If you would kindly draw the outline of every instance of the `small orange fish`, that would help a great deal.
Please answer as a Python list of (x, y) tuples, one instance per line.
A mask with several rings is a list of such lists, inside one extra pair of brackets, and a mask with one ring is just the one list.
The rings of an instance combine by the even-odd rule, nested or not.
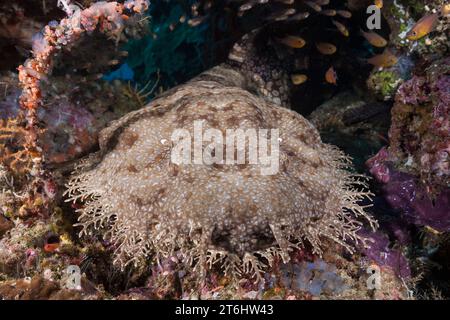
[(294, 85), (300, 85), (304, 83), (308, 80), (308, 77), (306, 75), (302, 74), (295, 74), (291, 76), (291, 80)]
[(331, 84), (337, 85), (337, 78), (338, 80), (337, 74), (333, 67), (330, 67), (327, 71), (325, 75), (325, 81)]
[(384, 47), (387, 45), (387, 41), (381, 36), (374, 32), (364, 32), (362, 29), (360, 32), (363, 37), (372, 45), (379, 48)]
[(242, 12), (248, 11), (253, 8), (254, 4), (252, 1), (250, 2), (245, 3), (239, 7), (239, 11)]
[(306, 42), (303, 38), (296, 36), (287, 36), (281, 39), (278, 39), (278, 41), (287, 46), (298, 49), (304, 47), (306, 43)]
[(333, 20), (332, 21), (332, 22), (337, 28), (341, 33), (342, 34), (347, 37), (349, 36), (349, 32), (347, 28), (341, 23), (337, 21)]
[(322, 11), (322, 7), (318, 4), (316, 2), (310, 1), (305, 1), (306, 6), (307, 5), (317, 12), (318, 12)]
[(108, 61), (108, 65), (114, 66), (120, 63), (121, 62), (117, 59), (113, 59), (113, 60)]
[(310, 16), (309, 12), (301, 12), (299, 13), (298, 13), (290, 17), (289, 20), (293, 20), (298, 21), (306, 19)]
[(450, 4), (446, 4), (441, 8), (441, 12), (444, 17), (446, 17), (450, 15)]
[(375, 0), (374, 3), (379, 9), (382, 9), (383, 7), (383, 0)]
[(346, 18), (348, 19), (352, 17), (352, 13), (346, 10), (338, 10), (337, 13), (339, 15), (342, 17)]
[(323, 15), (330, 16), (335, 16), (337, 15), (337, 11), (333, 9), (326, 9), (328, 10), (324, 10), (321, 12)]
[(288, 18), (296, 13), (296, 10), (292, 8), (290, 8), (272, 14), (267, 17), (266, 20), (271, 21), (280, 21), (287, 20)]
[(438, 13), (433, 13), (435, 14), (430, 14), (423, 17), (419, 20), (407, 34), (407, 39), (414, 41), (418, 40), (429, 34), (429, 33), (433, 31), (436, 26), (438, 21), (439, 15)]
[(398, 58), (388, 50), (385, 50), (385, 52), (381, 54), (375, 56), (367, 60), (367, 62), (375, 66), (380, 67), (390, 67), (394, 65), (398, 62)]
[(192, 27), (195, 27), (199, 25), (203, 22), (204, 18), (205, 17), (198, 17), (194, 18), (188, 20), (188, 25)]
[(50, 253), (55, 252), (59, 247), (59, 243), (48, 243), (44, 245), (44, 251)]
[(322, 42), (321, 43), (317, 43), (316, 46), (317, 50), (322, 54), (326, 55), (330, 55), (334, 54), (337, 50), (336, 46), (330, 43), (326, 43)]

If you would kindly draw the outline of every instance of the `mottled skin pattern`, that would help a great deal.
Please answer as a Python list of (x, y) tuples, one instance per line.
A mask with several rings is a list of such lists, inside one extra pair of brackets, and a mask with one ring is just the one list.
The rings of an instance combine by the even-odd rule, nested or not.
[[(334, 147), (322, 143), (317, 130), (305, 119), (296, 113), (249, 92), (248, 76), (227, 65), (221, 65), (206, 72), (187, 83), (166, 92), (143, 109), (130, 113), (101, 132), (100, 139), (100, 150), (82, 162), (68, 183), (69, 200), (83, 200), (85, 205), (80, 211), (79, 223), (87, 233), (99, 228), (117, 245), (116, 262), (123, 267), (130, 263), (136, 264), (154, 253), (158, 257), (171, 255), (177, 252), (183, 256), (186, 263), (202, 271), (215, 264), (220, 265), (226, 274), (239, 275), (247, 273), (259, 276), (263, 268), (272, 263), (277, 255), (285, 261), (289, 261), (289, 251), (307, 241), (316, 253), (321, 253), (320, 239), (329, 238), (352, 250), (352, 242), (365, 241), (356, 234), (362, 224), (355, 217), (362, 216), (375, 225), (357, 202), (370, 194), (361, 190), (364, 182), (346, 171), (349, 162), (346, 156)], [(192, 133), (195, 120), (204, 120), (203, 127), (221, 130), (241, 128), (269, 129), (277, 127), (280, 131), (280, 149), (279, 172), (274, 175), (261, 175), (261, 164), (232, 165), (214, 164), (210, 165), (174, 164), (171, 160), (173, 130), (183, 128)], [(204, 149), (209, 142), (203, 142)]]
[(254, 31), (246, 35), (238, 42), (233, 47), (228, 57), (228, 61), (229, 65), (238, 70), (245, 76), (246, 82), (246, 89), (263, 97), (270, 102), (289, 108), (289, 94), (292, 84), (289, 78), (289, 74), (293, 67), (289, 59), (283, 59), (278, 55), (277, 48), (281, 50), (281, 45), (276, 43), (266, 32), (265, 28), (254, 30)]

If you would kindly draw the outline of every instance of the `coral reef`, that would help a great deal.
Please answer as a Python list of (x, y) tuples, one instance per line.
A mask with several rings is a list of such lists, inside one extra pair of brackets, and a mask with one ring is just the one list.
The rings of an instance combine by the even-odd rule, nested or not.
[(380, 151), (380, 155), (370, 163), (374, 174), (385, 183), (389, 181), (389, 177), (382, 178), (381, 168), (378, 164), (382, 161), (392, 161), (398, 169), (416, 176), (421, 183), (433, 194), (449, 186), (449, 155), (448, 151), (450, 139), (449, 114), (450, 99), (448, 67), (449, 63), (448, 58), (433, 63), (427, 68), (422, 76), (416, 76), (401, 86), (396, 97), (396, 103), (392, 110), (392, 125), (389, 133), (390, 139), (389, 149)]
[(23, 279), (5, 282), (0, 285), (0, 296), (6, 300), (18, 300), (16, 299), (25, 300), (58, 300), (63, 299), (67, 300), (74, 299), (80, 299), (81, 297), (78, 291), (61, 290), (57, 284), (43, 278), (37, 276), (31, 279)]
[(406, 279), (411, 277), (411, 270), (407, 259), (401, 249), (402, 248), (391, 248), (391, 242), (386, 234), (379, 231), (375, 232), (363, 232), (366, 237), (370, 237), (373, 241), (369, 248), (362, 248), (362, 254), (373, 263), (382, 268), (389, 268), (400, 278)]
[(44, 33), (34, 38), (33, 49), (34, 58), (28, 60), (21, 66), (19, 66), (19, 79), (23, 88), (23, 93), (20, 99), (20, 104), (25, 111), (25, 118), (28, 124), (27, 129), (31, 138), (26, 144), (26, 149), (32, 151), (33, 170), (37, 178), (44, 179), (45, 174), (42, 170), (43, 156), (40, 151), (39, 142), (39, 131), (37, 126), (38, 120), (38, 109), (42, 106), (43, 96), (41, 82), (47, 80), (47, 76), (51, 73), (52, 62), (57, 52), (63, 49), (67, 50), (81, 39), (83, 33), (99, 30), (110, 38), (116, 38), (119, 40), (125, 29), (125, 21), (128, 17), (125, 11), (137, 12), (138, 13), (144, 11), (148, 6), (147, 2), (138, 0), (138, 2), (128, 1), (124, 4), (120, 4), (115, 2), (99, 2), (84, 10), (75, 7), (68, 18), (62, 19), (59, 24), (53, 24), (46, 26)]
[[(118, 63), (114, 57), (123, 55), (117, 47), (118, 43), (124, 41), (133, 28), (139, 29), (141, 24), (136, 18), (124, 15), (131, 10), (138, 12), (146, 8), (146, 3), (141, 1), (134, 8), (132, 2), (127, 2), (125, 10), (122, 4), (116, 7), (114, 3), (99, 2), (89, 9), (82, 10), (76, 6), (72, 6), (70, 17), (62, 20), (61, 24), (53, 22), (42, 32), (35, 35), (32, 42), (34, 58), (26, 61), (19, 69), (19, 77), (11, 73), (3, 75), (1, 83), (2, 91), (0, 129), (0, 160), (14, 182), (2, 196), (8, 195), (7, 213), (12, 217), (28, 218), (33, 217), (48, 218), (51, 213), (59, 195), (58, 182), (59, 175), (43, 167), (67, 162), (87, 153), (96, 146), (98, 133), (109, 121), (143, 105), (140, 92), (121, 82), (103, 83), (98, 81), (100, 75), (95, 72), (101, 72)], [(90, 45), (82, 34), (87, 31), (96, 40)], [(70, 44), (80, 46), (79, 56), (70, 51)], [(103, 55), (93, 49), (102, 44), (108, 49)], [(102, 17), (106, 13), (112, 15), (110, 22), (106, 23)], [(20, 97), (19, 83), (26, 88)], [(115, 37), (108, 31), (116, 30)], [(102, 32), (106, 33), (110, 37), (102, 36)], [(96, 61), (95, 68), (91, 63)]]
[[(448, 61), (449, 43), (448, 39), (449, 17), (442, 1), (431, 1), (425, 5), (421, 2), (409, 1), (387, 2), (385, 15), (393, 32), (391, 42), (401, 53), (403, 59), (412, 59), (415, 65), (411, 74), (401, 76), (400, 86), (394, 95), (390, 94), (388, 98), (395, 98), (395, 102), (392, 111), (392, 123), (389, 133), (389, 147), (381, 149), (367, 164), (372, 174), (382, 186), (381, 190), (390, 206), (397, 211), (402, 219), (416, 226), (424, 226), (440, 232), (448, 231), (450, 219), (449, 203), (450, 199), (449, 188), (449, 154), (448, 150), (450, 139), (449, 117), (450, 93)], [(413, 37), (413, 31), (417, 36)]]
[[(414, 241), (413, 238), (400, 241), (400, 237), (397, 243), (404, 243), (396, 246), (397, 256), (392, 249), (385, 255), (387, 264), (396, 266), (398, 273), (408, 274), (402, 253), (408, 247), (409, 256), (408, 260), (411, 271), (418, 275), (414, 287), (422, 292), (417, 297), (426, 298), (442, 298), (442, 292), (447, 294), (448, 288), (444, 278), (448, 278), (448, 273), (441, 264), (447, 254), (442, 254), (450, 227), (450, 190), (448, 165), (449, 161), (448, 147), (450, 142), (449, 114), (450, 115), (448, 56), (433, 61), (422, 63), (410, 80), (403, 83), (396, 93), (394, 105), (392, 109), (392, 123), (389, 132), (389, 146), (383, 148), (373, 157), (367, 161), (368, 168), (380, 186), (380, 194), (394, 211), (393, 215), (404, 226), (411, 226), (418, 229), (420, 241)], [(380, 243), (383, 244), (383, 238), (379, 238)], [(439, 273), (436, 269), (443, 270)]]
[[(380, 100), (388, 101), (393, 99), (400, 85), (404, 83), (404, 79), (408, 79), (409, 75), (403, 75), (399, 72), (398, 68), (393, 67), (386, 70), (379, 70), (372, 72), (370, 76), (367, 80), (367, 85), (374, 95)], [(399, 63), (398, 66), (402, 66)], [(407, 58), (404, 59), (407, 60)]]
[[(413, 74), (413, 70), (416, 65), (420, 65), (423, 61), (427, 64), (439, 58), (448, 55), (449, 47), (448, 31), (450, 26), (448, 13), (444, 10), (445, 1), (437, 0), (435, 1), (430, 1), (426, 4), (420, 1), (385, 1), (382, 11), (386, 20), (384, 28), (388, 27), (390, 30), (390, 39), (388, 47), (394, 53), (398, 59), (396, 64), (387, 68), (375, 68), (367, 80), (368, 87), (380, 100), (394, 100), (395, 94), (400, 85), (411, 78)], [(436, 24), (429, 32), (425, 32), (417, 39), (412, 39), (410, 33), (416, 28), (425, 28), (421, 26), (424, 17), (430, 17), (433, 15), (440, 17), (436, 20)]]
[[(449, 292), (446, 283), (435, 279), (437, 274), (440, 279), (448, 277), (448, 273), (435, 271), (437, 268), (444, 270), (441, 264), (446, 255), (442, 254), (450, 228), (449, 154), (448, 149), (450, 141), (449, 117), (450, 113), (448, 56), (433, 61), (422, 63), (410, 80), (402, 84), (396, 93), (394, 105), (392, 109), (392, 123), (389, 133), (389, 146), (383, 148), (367, 162), (367, 166), (380, 185), (380, 193), (394, 211), (394, 215), (404, 226), (411, 225), (419, 230), (421, 241), (415, 242), (411, 239), (405, 242), (409, 247), (409, 253), (416, 257), (409, 257), (411, 269), (415, 269), (419, 277), (415, 285), (419, 290), (423, 290), (419, 297), (442, 298), (441, 292)], [(404, 263), (399, 259), (395, 264), (401, 270)], [(438, 257), (434, 253), (438, 251), (442, 253)]]
[[(382, 9), (382, 13), (391, 30), (390, 41), (390, 46), (401, 51), (417, 52), (424, 55), (421, 58), (427, 59), (424, 49), (430, 53), (437, 50), (441, 55), (445, 55), (446, 50), (448, 53), (448, 44), (446, 30), (448, 30), (448, 16), (443, 8), (446, 3), (442, 0), (433, 0), (425, 2), (414, 0), (386, 0)], [(410, 32), (424, 16), (428, 15), (437, 13), (441, 16), (437, 25), (428, 32), (424, 32), (421, 36), (418, 42), (414, 40), (410, 40)]]
[(275, 300), (282, 299), (291, 300), (300, 299), (304, 300), (327, 299), (410, 299), (406, 284), (409, 280), (402, 280), (395, 274), (394, 269), (387, 266), (381, 266), (381, 275), (382, 287), (376, 290), (370, 289), (367, 285), (367, 268), (376, 263), (358, 254), (348, 257), (338, 244), (326, 241), (325, 248), (322, 258), (311, 254), (309, 247), (292, 252), (290, 262), (286, 263), (278, 261), (264, 273), (264, 283), (257, 283), (246, 277), (241, 278), (237, 284), (231, 277), (225, 276), (216, 270), (209, 273), (200, 291), (196, 289), (195, 280), (191, 274), (189, 267), (179, 263), (179, 257), (173, 256), (162, 260), (160, 265), (153, 267), (158, 270), (153, 273), (146, 286), (134, 289), (119, 297), (126, 298), (128, 294), (144, 299), (150, 299), (152, 294), (159, 298), (204, 299), (261, 299)]
[[(374, 1), (227, 1), (167, 1), (152, 3), (148, 17), (141, 14), (149, 7), (147, 1), (67, 1), (0, 3), (0, 57), (6, 56), (4, 67), (15, 67), (9, 54), (18, 50), (17, 60), (34, 55), (19, 68), (20, 74), (2, 73), (0, 82), (0, 299), (381, 299), (440, 298), (448, 296), (448, 234), (450, 230), (448, 164), (449, 147), (448, 12), (442, 9), (443, 1), (384, 0), (382, 29), (372, 33), (365, 28), (365, 8)], [(267, 164), (173, 163), (170, 159), (175, 146), (170, 133), (179, 128), (192, 133), (194, 121), (201, 121), (204, 129), (217, 129), (225, 135), (226, 129), (281, 129), (279, 139), (273, 131), (263, 137), (279, 143), (280, 168), (275, 174), (261, 175)], [(196, 147), (212, 160), (228, 149), (211, 143), (214, 139)], [(80, 286), (68, 290), (68, 266), (80, 267)], [(372, 290), (367, 282), (373, 267), (380, 271), (382, 286)], [(376, 181), (366, 181), (364, 162), (379, 151), (367, 164)], [(190, 81), (184, 82), (207, 68), (220, 64)], [(288, 107), (310, 116), (307, 121)], [(47, 21), (60, 18), (64, 10), (67, 17), (60, 22)], [(68, 180), (67, 204), (62, 194)], [(392, 107), (392, 126), (388, 115)], [(251, 151), (243, 157), (250, 161)]]
[(430, 189), (424, 186), (420, 179), (414, 175), (399, 171), (395, 166), (393, 162), (389, 160), (389, 154), (386, 149), (382, 149), (376, 156), (368, 161), (370, 171), (383, 186), (382, 189), (386, 199), (393, 208), (399, 210), (402, 215), (411, 223), (421, 226), (429, 226), (439, 231), (450, 231), (450, 210), (449, 212), (450, 194), (448, 188), (438, 191), (436, 195), (430, 194)]
[(13, 228), (14, 224), (2, 215), (0, 217), (0, 238), (9, 230)]
[(323, 259), (319, 259), (313, 262), (305, 262), (293, 265), (285, 265), (281, 266), (282, 274), (283, 275), (282, 282), (286, 287), (295, 288), (296, 290), (305, 291), (314, 296), (318, 296), (322, 294), (322, 292), (329, 295), (340, 295), (346, 288), (343, 280), (336, 272), (336, 266), (328, 264)]
[[(45, 104), (39, 111), (37, 117), (39, 121), (45, 129), (41, 134), (39, 138), (41, 148), (48, 164), (62, 163), (76, 159), (89, 151), (96, 145), (99, 131), (105, 127), (108, 122), (118, 118), (128, 112), (142, 107), (144, 102), (140, 97), (138, 92), (128, 84), (118, 81), (110, 83), (99, 80), (96, 84), (87, 83), (76, 86), (72, 84), (68, 86), (65, 78), (53, 76), (51, 90), (46, 88)], [(20, 113), (20, 107), (18, 101), (19, 94), (18, 83), (15, 78), (8, 78), (8, 89), (3, 102), (0, 102), (3, 108), (4, 130), (8, 127), (8, 118), (15, 119)], [(9, 127), (13, 126), (14, 120), (9, 120)], [(21, 131), (26, 134), (26, 129)]]
[[(99, 81), (101, 73), (116, 65), (124, 55), (118, 47), (133, 31), (140, 30), (145, 21), (138, 13), (147, 7), (146, 1), (130, 2), (123, 4), (99, 2), (85, 11), (71, 4), (69, 16), (60, 23), (53, 22), (31, 40), (34, 57), (21, 66), (19, 77), (11, 73), (2, 75), (0, 84), (2, 95), (0, 102), (0, 155), (1, 159), (0, 182), (0, 217), (1, 227), (0, 254), (0, 275), (1, 279), (43, 276), (53, 283), (48, 285), (57, 288), (63, 284), (62, 275), (69, 264), (80, 264), (83, 260), (83, 255), (92, 251), (98, 253), (99, 249), (89, 249), (96, 245), (86, 243), (82, 249), (71, 242), (73, 218), (64, 213), (67, 209), (58, 207), (61, 174), (47, 167), (63, 164), (88, 152), (97, 144), (97, 134), (109, 121), (143, 105), (142, 91), (117, 81), (110, 83)], [(17, 292), (15, 281), (5, 282), (2, 288), (2, 298), (27, 298), (30, 282), (25, 278), (17, 282)], [(26, 88), (21, 97), (17, 78)], [(80, 51), (70, 52), (71, 45), (80, 46)], [(82, 297), (78, 292), (67, 296)], [(90, 261), (87, 273), (93, 269)], [(36, 292), (29, 297), (39, 298)], [(105, 51), (99, 51), (97, 46), (102, 46)], [(85, 40), (92, 36), (96, 41)], [(41, 289), (47, 286), (38, 284)]]

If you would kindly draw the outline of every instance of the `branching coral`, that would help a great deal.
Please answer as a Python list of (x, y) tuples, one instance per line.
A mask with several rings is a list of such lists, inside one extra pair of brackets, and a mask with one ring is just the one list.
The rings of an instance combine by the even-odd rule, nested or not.
[(2, 96), (0, 98), (0, 164), (5, 166), (20, 174), (29, 173), (29, 169), (31, 168), (31, 158), (29, 153), (27, 153), (23, 146), (26, 142), (27, 134), (23, 121), (17, 118), (19, 109), (17, 101), (20, 95), (20, 91), (17, 87), (17, 82), (14, 76), (5, 76), (0, 79), (0, 88)]
[(68, 18), (62, 19), (60, 23), (52, 23), (46, 26), (42, 34), (36, 35), (33, 40), (33, 57), (19, 67), (19, 78), (23, 91), (19, 101), (24, 113), (19, 118), (24, 119), (22, 129), (27, 134), (23, 145), (24, 151), (31, 161), (30, 172), (35, 178), (34, 184), (39, 185), (48, 178), (49, 173), (44, 168), (45, 154), (39, 140), (43, 131), (40, 127), (38, 113), (44, 102), (43, 84), (48, 80), (59, 53), (70, 49), (79, 43), (85, 33), (89, 34), (97, 31), (104, 34), (110, 38), (119, 40), (125, 29), (127, 21), (133, 13), (141, 13), (147, 9), (148, 3), (144, 0), (129, 1), (124, 3), (110, 2), (98, 2), (86, 9), (82, 10), (75, 6), (71, 6), (72, 10)]
[[(127, 115), (103, 131), (100, 136), (100, 151), (82, 162), (68, 183), (69, 201), (84, 201), (79, 222), (84, 234), (100, 229), (116, 245), (115, 260), (122, 267), (132, 263), (137, 264), (153, 253), (158, 258), (169, 256), (178, 250), (188, 264), (202, 271), (215, 265), (221, 266), (226, 274), (236, 275), (249, 274), (259, 277), (262, 271), (276, 259), (289, 260), (289, 251), (308, 242), (316, 253), (321, 253), (321, 238), (330, 238), (353, 252), (352, 242), (367, 241), (357, 234), (362, 224), (356, 217), (363, 216), (375, 227), (375, 222), (365, 213), (360, 201), (370, 196), (365, 187), (364, 178), (348, 172), (349, 159), (334, 147), (322, 143), (316, 129), (300, 115), (255, 96), (242, 88), (246, 77), (225, 65), (212, 69), (184, 85), (169, 91), (145, 108)], [(211, 127), (225, 133), (227, 129), (254, 129), (280, 128), (279, 171), (273, 175), (261, 175), (264, 164), (189, 164), (172, 162), (171, 153), (175, 149), (170, 137), (175, 129), (185, 129), (192, 133), (195, 121), (204, 121), (205, 130)], [(208, 150), (208, 144), (205, 140), (201, 150)]]
[(29, 138), (28, 133), (18, 120), (12, 119), (4, 120), (0, 120), (0, 161), (12, 170), (20, 174), (30, 173), (30, 169), (32, 166), (32, 154), (23, 147), (28, 142), (27, 139)]

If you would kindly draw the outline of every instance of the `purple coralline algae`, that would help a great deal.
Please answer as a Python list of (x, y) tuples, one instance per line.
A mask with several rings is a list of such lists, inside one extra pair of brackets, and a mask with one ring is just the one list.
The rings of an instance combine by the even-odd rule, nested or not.
[(448, 189), (442, 192), (434, 199), (430, 199), (425, 190), (421, 188), (412, 176), (401, 172), (393, 172), (393, 181), (385, 186), (384, 190), (387, 195), (386, 198), (393, 208), (401, 210), (403, 214), (408, 220), (417, 225), (424, 225), (429, 226), (439, 231), (450, 231), (450, 190)]
[(437, 196), (433, 197), (428, 193), (425, 187), (421, 185), (419, 180), (411, 174), (398, 171), (392, 162), (385, 162), (388, 153), (386, 149), (382, 149), (377, 156), (368, 161), (371, 173), (379, 182), (383, 183), (382, 190), (385, 198), (392, 208), (400, 211), (403, 217), (410, 223), (421, 226), (429, 226), (441, 232), (450, 230), (450, 189), (448, 188), (440, 192)]
[(408, 172), (420, 178), (426, 186), (436, 191), (441, 187), (447, 187), (450, 183), (450, 168), (449, 164), (450, 154), (450, 57), (436, 62), (426, 69), (424, 76), (415, 76), (400, 87), (396, 97), (396, 102), (392, 110), (392, 125), (389, 133), (390, 139), (389, 156), (391, 160), (402, 167), (402, 171)]
[(411, 270), (407, 259), (403, 253), (401, 246), (391, 248), (391, 241), (387, 235), (380, 231), (373, 232), (361, 231), (364, 235), (371, 238), (374, 242), (368, 247), (362, 248), (361, 252), (372, 263), (374, 263), (380, 267), (389, 267), (400, 278), (411, 278)]
[(407, 221), (416, 225), (431, 227), (439, 231), (450, 231), (450, 225), (450, 88), (450, 57), (430, 64), (421, 75), (416, 75), (399, 88), (392, 111), (392, 124), (389, 132), (390, 146), (379, 151), (379, 153), (367, 162), (371, 174), (383, 185), (382, 190), (387, 201), (395, 209), (399, 210)]

